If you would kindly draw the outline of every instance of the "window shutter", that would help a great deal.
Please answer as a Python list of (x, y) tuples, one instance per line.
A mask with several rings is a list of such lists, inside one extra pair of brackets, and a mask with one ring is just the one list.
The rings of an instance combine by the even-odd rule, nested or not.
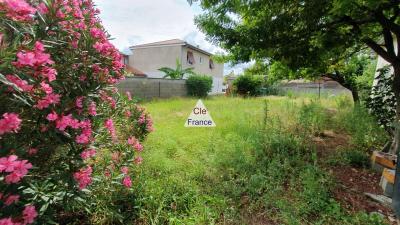
[(210, 59), (209, 62), (209, 67), (210, 69), (214, 69), (215, 68), (214, 63), (212, 59)]
[(189, 51), (187, 53), (187, 63), (192, 65), (193, 63), (194, 65), (195, 61), (194, 57), (193, 52)]

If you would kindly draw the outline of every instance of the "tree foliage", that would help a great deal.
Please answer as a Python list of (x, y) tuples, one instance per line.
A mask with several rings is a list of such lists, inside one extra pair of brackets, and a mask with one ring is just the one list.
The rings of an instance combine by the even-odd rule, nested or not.
[(186, 84), (189, 96), (202, 97), (207, 97), (208, 93), (211, 91), (213, 82), (212, 77), (206, 75), (202, 75), (192, 74), (194, 75), (190, 75), (186, 81)]
[[(271, 61), (278, 61), (288, 66), (299, 75), (305, 75), (310, 73), (321, 75), (328, 71), (330, 65), (335, 64), (343, 54), (351, 49), (359, 50), (365, 44), (395, 67), (395, 76), (394, 83), (396, 98), (400, 102), (400, 57), (395, 52), (394, 39), (400, 40), (399, 2), (395, 0), (384, 0), (380, 1), (372, 0), (363, 1), (359, 0), (307, 0), (303, 1), (269, 0), (260, 0), (256, 1), (248, 0), (241, 1), (231, 0), (202, 0), (201, 5), (205, 12), (196, 18), (196, 22), (200, 29), (205, 32), (210, 40), (219, 45), (229, 52), (228, 59), (237, 62), (245, 62), (255, 59), (267, 59)], [(305, 67), (307, 71), (298, 72)]]
[(260, 89), (262, 86), (262, 81), (261, 76), (243, 75), (240, 76), (234, 80), (233, 84), (234, 88), (234, 92), (242, 96), (255, 96), (260, 94)]

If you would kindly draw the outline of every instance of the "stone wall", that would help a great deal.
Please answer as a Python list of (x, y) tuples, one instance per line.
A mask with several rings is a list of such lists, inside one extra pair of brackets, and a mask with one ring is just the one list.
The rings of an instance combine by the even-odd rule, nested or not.
[(121, 94), (127, 92), (125, 91), (130, 91), (133, 96), (145, 99), (161, 98), (178, 97), (187, 96), (187, 91), (186, 87), (185, 80), (173, 80), (169, 79), (149, 78), (126, 77), (126, 79), (118, 83), (117, 86)]

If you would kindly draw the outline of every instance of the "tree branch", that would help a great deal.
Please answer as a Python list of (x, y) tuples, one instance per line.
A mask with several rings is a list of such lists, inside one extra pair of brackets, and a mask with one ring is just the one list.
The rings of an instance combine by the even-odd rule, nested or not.
[(388, 62), (392, 64), (394, 64), (396, 60), (396, 57), (392, 57), (387, 51), (374, 41), (373, 40), (369, 38), (366, 38), (362, 40), (365, 43), (372, 49), (380, 56), (386, 60)]
[(391, 21), (390, 19), (386, 18), (384, 14), (380, 11), (381, 12), (376, 12), (376, 16), (378, 20), (378, 21), (381, 25), (383, 30), (382, 32), (384, 36), (385, 44), (387, 51), (392, 57), (396, 57), (395, 51), (393, 43), (393, 39), (392, 32), (396, 35), (396, 37), (400, 36), (400, 26)]

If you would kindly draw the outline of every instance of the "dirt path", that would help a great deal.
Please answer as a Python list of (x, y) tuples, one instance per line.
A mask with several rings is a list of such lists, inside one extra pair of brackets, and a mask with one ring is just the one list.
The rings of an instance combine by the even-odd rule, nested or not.
[(317, 148), (317, 154), (321, 164), (321, 166), (331, 173), (335, 179), (337, 183), (333, 190), (333, 197), (346, 209), (351, 213), (362, 211), (369, 213), (373, 212), (377, 212), (385, 216), (389, 223), (395, 224), (393, 220), (393, 213), (391, 209), (380, 204), (372, 200), (363, 193), (370, 193), (380, 195), (384, 193), (379, 185), (381, 175), (371, 170), (359, 168), (354, 168), (350, 166), (329, 166), (325, 161), (342, 147), (349, 147), (350, 136), (343, 134), (338, 134), (331, 131), (326, 131), (312, 139)]

